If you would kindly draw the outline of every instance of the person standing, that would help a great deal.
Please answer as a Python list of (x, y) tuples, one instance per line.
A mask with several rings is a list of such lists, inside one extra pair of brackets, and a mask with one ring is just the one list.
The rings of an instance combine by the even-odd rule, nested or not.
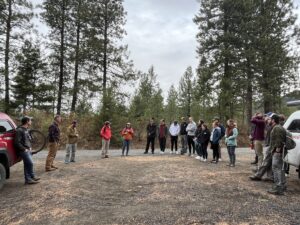
[(211, 133), (210, 140), (211, 144), (211, 148), (213, 151), (213, 161), (212, 159), (211, 163), (218, 163), (220, 157), (219, 156), (219, 142), (221, 138), (221, 128), (219, 127), (217, 122), (213, 122), (212, 126), (213, 128), (212, 132)]
[(160, 122), (160, 124), (158, 134), (159, 141), (160, 147), (160, 154), (164, 154), (166, 145), (166, 140), (168, 133), (168, 128), (165, 123), (165, 121), (163, 118)]
[(261, 113), (256, 113), (254, 117), (251, 119), (251, 123), (255, 125), (255, 127), (253, 132), (253, 136), (254, 146), (255, 152), (258, 157), (257, 170), (261, 165), (264, 157), (263, 150), (264, 139), (265, 125), (265, 121)]
[(225, 143), (227, 147), (230, 162), (228, 165), (228, 166), (233, 167), (235, 167), (236, 158), (235, 149), (237, 145), (237, 141), (238, 131), (235, 123), (234, 120), (230, 119), (227, 122), (227, 128), (225, 134)]
[(144, 154), (148, 154), (148, 151), (151, 143), (151, 146), (152, 154), (154, 154), (155, 147), (154, 146), (156, 134), (156, 131), (157, 127), (155, 123), (154, 122), (154, 118), (151, 118), (151, 119), (148, 125), (147, 126), (147, 141), (146, 148)]
[[(77, 148), (77, 144), (79, 135), (77, 129), (77, 121), (74, 120), (70, 126), (68, 127), (67, 132), (67, 145), (66, 150), (65, 163), (67, 164), (71, 162), (75, 162), (75, 153)], [(71, 159), (70, 156), (70, 151), (71, 153)]]
[(32, 156), (31, 149), (31, 138), (28, 129), (31, 125), (32, 122), (31, 117), (25, 116), (21, 119), (21, 126), (16, 129), (16, 133), (14, 141), (14, 145), (18, 156), (19, 155), (22, 158), (24, 166), (24, 173), (25, 183), (26, 185), (35, 184), (39, 183), (40, 178), (36, 177), (34, 172)]
[[(219, 118), (217, 117), (215, 117), (214, 120), (214, 122), (216, 122), (218, 127), (220, 127), (221, 134), (220, 141), (222, 140), (222, 139), (225, 135), (225, 130), (226, 130), (225, 128), (221, 123)], [(219, 153), (219, 161), (222, 161), (222, 155), (221, 146), (219, 143), (219, 151), (218, 149)]]
[(125, 125), (127, 126), (122, 130), (121, 134), (123, 138), (122, 157), (123, 155), (124, 157), (125, 149), (126, 147), (126, 156), (128, 156), (131, 140), (133, 139), (134, 132), (132, 128), (130, 123), (129, 122)]
[(181, 149), (181, 153), (182, 155), (186, 153), (187, 151), (187, 133), (186, 129), (188, 124), (187, 123), (184, 116), (183, 118), (182, 116), (181, 120), (180, 129), (180, 135)]
[(59, 126), (61, 123), (62, 119), (60, 115), (56, 115), (53, 122), (50, 126), (48, 130), (48, 138), (49, 142), (48, 147), (48, 155), (46, 159), (46, 163), (45, 168), (46, 172), (52, 171), (58, 168), (53, 164), (59, 147), (60, 135), (60, 130)]
[(108, 152), (110, 144), (110, 140), (112, 136), (111, 127), (110, 128), (110, 123), (109, 121), (105, 121), (104, 125), (101, 130), (100, 132), (100, 136), (102, 139), (102, 150), (101, 157), (104, 158), (109, 158)]
[[(195, 134), (197, 127), (196, 123), (194, 122), (192, 117), (189, 117), (189, 122), (186, 129), (187, 133), (187, 138), (189, 150), (189, 156), (193, 156), (195, 153), (195, 145), (194, 140)], [(193, 147), (193, 151), (192, 153), (192, 149)]]
[(180, 127), (178, 123), (178, 121), (174, 121), (171, 125), (169, 129), (169, 131), (171, 138), (171, 152), (169, 153), (173, 154), (173, 151), (175, 145), (175, 153), (178, 154), (177, 148), (178, 140), (178, 136), (180, 133)]
[(199, 140), (201, 145), (201, 149), (203, 154), (203, 161), (206, 162), (208, 157), (207, 147), (208, 147), (209, 142), (211, 133), (210, 132), (206, 124), (202, 124), (201, 129), (202, 127), (202, 132), (201, 132)]
[(200, 140), (202, 131), (202, 124), (204, 124), (204, 121), (202, 120), (200, 120), (197, 127), (195, 134), (194, 143), (195, 143), (195, 147), (197, 155), (195, 158), (202, 161), (203, 159), (203, 152), (201, 146)]
[(270, 147), (272, 154), (272, 169), (274, 177), (274, 180), (275, 186), (269, 190), (268, 189), (268, 193), (276, 195), (283, 195), (285, 190), (286, 190), (286, 182), (283, 158), (284, 150), (283, 151), (285, 140), (286, 142), (286, 131), (280, 124), (280, 118), (278, 115), (274, 114), (271, 118), (271, 122), (273, 126), (273, 128), (271, 132), (270, 141)]

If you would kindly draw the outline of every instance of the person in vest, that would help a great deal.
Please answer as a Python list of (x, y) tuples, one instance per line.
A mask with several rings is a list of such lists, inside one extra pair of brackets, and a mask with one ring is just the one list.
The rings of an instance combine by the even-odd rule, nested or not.
[(171, 152), (169, 153), (173, 154), (173, 150), (175, 146), (175, 153), (178, 154), (177, 148), (178, 140), (178, 136), (180, 132), (180, 127), (177, 121), (174, 121), (171, 125), (169, 129), (170, 137), (171, 135)]
[(128, 156), (130, 145), (131, 142), (133, 138), (134, 132), (132, 128), (130, 123), (129, 122), (125, 125), (127, 126), (122, 130), (121, 134), (123, 139), (122, 156), (124, 156), (125, 150), (126, 148), (126, 156)]
[(34, 171), (32, 156), (31, 149), (31, 138), (28, 129), (31, 125), (32, 122), (31, 117), (25, 116), (21, 119), (21, 126), (16, 129), (16, 133), (14, 141), (14, 145), (17, 152), (17, 155), (21, 157), (23, 161), (24, 166), (24, 170), (25, 184), (27, 185), (36, 184), (39, 182), (40, 178), (36, 177)]
[(62, 120), (61, 116), (60, 115), (56, 115), (52, 124), (49, 128), (48, 131), (48, 138), (49, 142), (48, 147), (48, 155), (46, 159), (46, 164), (45, 168), (46, 172), (53, 171), (53, 170), (58, 169), (55, 165), (54, 167), (54, 160), (56, 156), (59, 147), (60, 137), (60, 130), (59, 125), (61, 124)]
[(165, 125), (165, 121), (163, 118), (160, 122), (159, 130), (158, 131), (158, 135), (160, 147), (160, 154), (164, 154), (166, 146), (166, 141), (168, 133), (168, 128), (166, 124)]
[(106, 121), (100, 132), (100, 136), (102, 139), (102, 150), (101, 157), (104, 158), (109, 158), (108, 152), (110, 143), (110, 141), (112, 134), (111, 130), (110, 123), (109, 121)]
[[(65, 163), (67, 164), (71, 162), (75, 162), (75, 153), (77, 148), (77, 144), (79, 135), (77, 129), (77, 121), (74, 120), (70, 126), (68, 127), (67, 132), (67, 143), (66, 150)], [(70, 156), (70, 152), (71, 154), (71, 159)]]

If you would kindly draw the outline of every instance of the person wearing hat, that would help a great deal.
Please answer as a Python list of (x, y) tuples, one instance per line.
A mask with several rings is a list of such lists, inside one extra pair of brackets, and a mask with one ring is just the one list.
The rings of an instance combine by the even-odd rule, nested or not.
[(62, 119), (60, 115), (56, 115), (52, 124), (52, 125), (49, 126), (48, 133), (48, 141), (49, 139), (48, 148), (48, 155), (47, 155), (45, 168), (46, 172), (52, 171), (58, 169), (53, 163), (57, 153), (59, 147), (60, 135), (60, 130), (59, 125), (61, 124), (62, 120)]
[(285, 172), (283, 168), (283, 157), (284, 151), (283, 151), (285, 140), (286, 142), (286, 131), (280, 124), (280, 118), (278, 115), (274, 114), (271, 118), (271, 122), (273, 126), (273, 128), (271, 132), (270, 141), (270, 149), (272, 153), (272, 168), (274, 179), (275, 186), (273, 186), (269, 191), (268, 189), (268, 193), (278, 195), (283, 195), (285, 190), (286, 190), (286, 183)]
[[(71, 162), (75, 162), (75, 153), (77, 148), (77, 144), (79, 135), (77, 129), (77, 121), (74, 120), (70, 126), (68, 127), (67, 132), (67, 143), (66, 150), (65, 163), (67, 164)], [(70, 151), (71, 153), (71, 159), (70, 156)]]
[(33, 184), (37, 184), (40, 179), (40, 178), (36, 177), (34, 172), (32, 156), (31, 149), (31, 138), (28, 129), (31, 125), (32, 121), (32, 117), (24, 116), (21, 120), (21, 126), (20, 126), (16, 129), (16, 133), (14, 141), (14, 145), (18, 155), (22, 158), (24, 166), (24, 172), (25, 184), (28, 185)]
[(121, 133), (123, 139), (122, 156), (124, 156), (125, 150), (126, 147), (126, 156), (128, 156), (131, 140), (133, 139), (134, 132), (132, 128), (130, 123), (128, 122), (125, 127), (121, 132)]
[(109, 158), (108, 153), (110, 142), (110, 140), (112, 135), (111, 131), (110, 122), (108, 121), (106, 121), (100, 132), (100, 136), (102, 139), (102, 152), (101, 157), (104, 158)]

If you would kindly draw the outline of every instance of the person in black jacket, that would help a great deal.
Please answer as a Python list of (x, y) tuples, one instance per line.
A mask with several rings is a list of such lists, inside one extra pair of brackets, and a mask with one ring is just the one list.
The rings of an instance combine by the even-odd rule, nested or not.
[(16, 133), (14, 141), (14, 145), (18, 155), (22, 158), (24, 166), (24, 170), (25, 184), (35, 184), (40, 183), (37, 181), (41, 179), (37, 177), (36, 177), (34, 173), (33, 163), (31, 149), (31, 137), (29, 133), (28, 129), (31, 125), (32, 122), (30, 117), (26, 116), (21, 119), (21, 121), (22, 125), (16, 129)]
[(48, 133), (49, 131), (48, 137), (49, 141), (48, 148), (49, 149), (45, 167), (46, 172), (52, 171), (59, 168), (53, 165), (54, 160), (56, 156), (57, 151), (59, 147), (60, 135), (60, 131), (59, 126), (62, 120), (61, 116), (60, 115), (56, 115), (54, 119), (54, 120), (53, 124), (49, 126)]
[(203, 161), (207, 162), (207, 155), (208, 157), (207, 149), (211, 134), (206, 124), (202, 124), (201, 127), (202, 127), (202, 131), (199, 138), (199, 141), (201, 145), (201, 148), (203, 156)]
[(151, 146), (152, 154), (154, 154), (154, 146), (156, 134), (156, 131), (157, 127), (155, 123), (154, 122), (154, 118), (151, 118), (151, 119), (148, 125), (147, 126), (147, 141), (146, 148), (144, 154), (148, 154), (148, 152), (150, 144), (151, 142)]
[(195, 146), (197, 154), (197, 156), (195, 158), (202, 161), (203, 159), (203, 152), (201, 146), (200, 139), (202, 131), (202, 124), (204, 124), (204, 121), (202, 120), (200, 120), (198, 124), (197, 129), (195, 133), (195, 139), (194, 137)]
[(186, 153), (187, 151), (187, 133), (186, 128), (188, 124), (187, 123), (185, 117), (182, 117), (181, 120), (182, 121), (180, 125), (180, 132), (181, 148), (181, 153), (182, 155)]

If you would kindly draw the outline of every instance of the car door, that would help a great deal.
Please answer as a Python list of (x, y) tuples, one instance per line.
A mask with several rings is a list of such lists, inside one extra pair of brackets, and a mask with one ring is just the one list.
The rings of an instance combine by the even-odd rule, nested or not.
[(5, 142), (7, 146), (6, 146), (8, 153), (10, 166), (11, 166), (19, 161), (21, 161), (20, 160), (15, 151), (14, 144), (15, 131), (15, 127), (7, 120), (0, 120), (0, 127), (2, 128), (1, 131), (0, 136), (3, 142)]
[[(292, 134), (293, 138), (293, 139), (296, 143), (296, 147), (295, 148), (288, 151), (288, 153), (285, 158), (285, 161), (292, 165), (296, 166), (297, 168), (300, 164), (300, 118), (296, 117), (293, 117), (289, 124), (285, 124), (286, 129)], [(288, 120), (287, 122), (289, 122)]]

